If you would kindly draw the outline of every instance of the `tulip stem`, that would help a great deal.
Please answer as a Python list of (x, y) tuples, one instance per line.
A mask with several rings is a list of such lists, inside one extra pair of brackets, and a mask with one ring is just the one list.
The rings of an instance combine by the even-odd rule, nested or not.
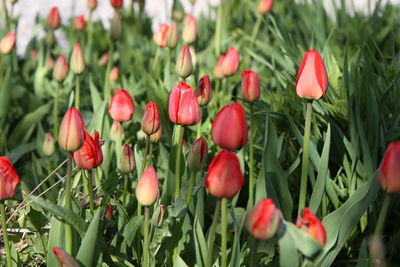
[[(153, 145), (150, 141), (149, 151), (147, 161), (147, 166), (151, 165), (153, 153)], [(150, 136), (147, 137), (150, 138)]]
[(254, 187), (255, 183), (254, 174), (254, 142), (253, 138), (254, 124), (254, 108), (253, 103), (250, 103), (250, 126), (249, 147), (249, 195), (248, 206), (252, 208), (254, 201)]
[(383, 204), (379, 215), (377, 224), (374, 232), (374, 236), (378, 238), (381, 236), (384, 228), (385, 220), (389, 206), (390, 206), (391, 197), (390, 194), (386, 193), (385, 192), (385, 196)]
[(59, 92), (61, 87), (61, 83), (58, 83), (55, 94), (54, 101), (53, 113), (54, 127), (54, 138), (58, 138), (58, 130), (59, 124), (58, 120), (59, 104)]
[(80, 110), (80, 76), (78, 73), (75, 78), (76, 85), (75, 92), (75, 108), (78, 110)]
[(226, 198), (222, 198), (221, 215), (221, 233), (222, 237), (221, 252), (221, 267), (226, 267), (227, 265), (227, 203), (228, 199)]
[(89, 13), (88, 28), (88, 37), (87, 56), (88, 62), (91, 63), (92, 50), (93, 36), (93, 22), (92, 18), (93, 16), (93, 12), (91, 9)]
[(123, 176), (124, 176), (124, 184), (123, 195), (122, 202), (123, 200), (123, 204), (126, 208), (127, 202), (128, 187), (129, 183), (129, 175), (125, 173)]
[(7, 230), (6, 218), (4, 201), (0, 201), (1, 220), (3, 232), (3, 236), (4, 246), (6, 254), (6, 258), (7, 264), (8, 267), (12, 267), (12, 261), (10, 248)]
[(155, 72), (156, 68), (158, 65), (160, 56), (161, 48), (158, 46), (157, 48), (155, 57), (153, 63), (152, 67), (152, 71)]
[[(65, 182), (65, 208), (68, 210), (72, 210), (71, 205), (71, 199), (72, 179), (71, 175), (72, 173), (72, 165), (73, 153), (69, 153), (68, 155), (67, 168), (67, 174)], [(65, 236), (66, 242), (66, 251), (70, 254), (72, 255), (72, 232), (71, 225), (67, 223), (66, 223), (65, 227), (65, 231), (66, 237)]]
[(120, 168), (121, 153), (122, 145), (122, 140), (121, 135), (118, 134), (116, 139), (115, 146), (116, 159), (117, 167)]
[(144, 210), (144, 232), (143, 251), (143, 266), (145, 267), (149, 267), (149, 259), (148, 255), (149, 251), (148, 252), (149, 242), (149, 208), (147, 205)]
[(108, 62), (107, 60), (107, 65), (105, 78), (104, 83), (104, 98), (106, 99), (110, 96), (110, 92), (109, 77), (111, 69), (114, 46), (114, 44), (111, 40), (110, 44)]
[(215, 48), (215, 55), (218, 57), (221, 53), (221, 44), (222, 26), (223, 8), (223, 3), (220, 3), (220, 4), (218, 8), (217, 18), (215, 32), (215, 44), (214, 42)]
[(261, 12), (257, 12), (256, 16), (257, 18), (256, 23), (253, 29), (251, 40), (251, 48), (253, 47), (259, 30), (262, 20), (262, 17), (260, 13)]
[(221, 205), (221, 199), (218, 199), (216, 205), (214, 212), (214, 214), (212, 224), (209, 231), (208, 244), (208, 249), (207, 256), (206, 267), (211, 267), (213, 262), (212, 261), (213, 252), (213, 248), (215, 237), (216, 229), (220, 213)]
[(307, 108), (306, 113), (305, 126), (303, 144), (302, 170), (301, 175), (300, 195), (299, 199), (298, 216), (300, 216), (301, 212), (305, 206), (307, 189), (307, 178), (308, 174), (309, 156), (310, 131), (311, 130), (312, 108), (312, 100), (307, 102)]
[(191, 175), (189, 188), (186, 199), (186, 203), (187, 207), (189, 207), (190, 203), (192, 199), (193, 192), (195, 184), (196, 173), (197, 173), (196, 171), (192, 171)]
[(9, 31), (9, 25), (10, 27), (8, 13), (6, 3), (6, 1), (4, 0), (2, 2), (2, 10), (3, 16), (2, 14), (3, 20), (3, 24), (5, 27), (7, 31), (8, 33)]
[(141, 177), (142, 176), (146, 166), (147, 158), (149, 152), (150, 140), (150, 135), (147, 135), (146, 138), (146, 143), (145, 148), (144, 155), (142, 159), (141, 168), (139, 177)]
[(94, 213), (94, 204), (93, 187), (93, 181), (95, 173), (94, 174), (95, 170), (93, 169), (91, 170), (87, 170), (88, 178), (88, 184), (87, 182), (88, 190), (89, 200), (90, 210), (93, 215)]
[(249, 267), (253, 267), (257, 265), (255, 265), (257, 255), (258, 241), (257, 239), (253, 238), (252, 243), (250, 254), (250, 258)]
[(177, 200), (179, 196), (180, 188), (180, 165), (182, 150), (182, 141), (184, 132), (184, 128), (182, 125), (176, 124), (176, 133), (178, 136), (178, 145), (176, 153), (176, 157), (175, 174), (175, 200)]

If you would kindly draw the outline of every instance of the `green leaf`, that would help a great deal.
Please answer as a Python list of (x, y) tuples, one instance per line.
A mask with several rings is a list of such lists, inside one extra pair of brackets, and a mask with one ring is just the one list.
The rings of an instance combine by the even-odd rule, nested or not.
[(195, 217), (193, 229), (194, 227), (194, 229), (193, 233), (195, 245), (196, 259), (197, 265), (200, 267), (206, 266), (205, 265), (208, 251), (206, 242), (203, 231), (199, 222)]
[(287, 232), (286, 228), (285, 231), (281, 237), (280, 237), (278, 242), (279, 246), (279, 265), (282, 267), (290, 267), (299, 266), (299, 257), (298, 252), (292, 238), (291, 233), (292, 232)]
[(50, 221), (50, 225), (51, 225), (49, 234), (47, 251), (47, 255), (46, 260), (47, 266), (58, 266), (58, 261), (55, 256), (52, 250), (53, 247), (65, 247), (65, 235), (63, 234), (65, 231), (65, 224), (54, 216), (53, 216)]
[(144, 218), (142, 217), (144, 216), (135, 216), (134, 218), (133, 216), (125, 226), (123, 232), (124, 241), (126, 242), (128, 246), (131, 246), (133, 241), (135, 237), (137, 232), (140, 228), (143, 223)]
[(188, 266), (178, 254), (175, 258), (174, 262), (173, 267), (188, 267)]

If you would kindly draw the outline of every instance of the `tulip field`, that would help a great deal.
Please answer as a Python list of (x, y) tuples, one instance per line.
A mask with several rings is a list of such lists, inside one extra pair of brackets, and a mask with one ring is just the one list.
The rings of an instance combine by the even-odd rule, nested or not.
[(397, 266), (400, 261), (400, 79), (400, 7), (380, 1), (365, 14), (349, 9), (348, 1), (332, 1), (334, 7), (327, 14), (323, 0), (300, 1), (290, 0), (225, 0), (201, 14), (193, 14), (194, 7), (202, 1), (191, 0), (189, 6), (174, 0), (168, 20), (159, 24), (145, 12), (145, 6), (156, 0), (104, 0), (114, 12), (109, 25), (93, 19), (98, 11), (98, 0), (87, 0), (87, 12), (68, 17), (55, 1), (49, 1), (50, 11), (46, 17), (37, 16), (35, 27), (42, 34), (34, 34), (22, 56), (17, 53), (19, 15), (13, 12), (18, 0), (2, 0), (0, 7), (0, 213), (1, 217), (0, 266), (86, 266), (173, 266), (222, 267), (251, 266)]

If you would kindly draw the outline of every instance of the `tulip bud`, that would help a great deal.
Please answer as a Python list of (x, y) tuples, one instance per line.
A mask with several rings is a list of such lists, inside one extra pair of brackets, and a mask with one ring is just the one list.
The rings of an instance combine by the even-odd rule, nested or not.
[(260, 97), (260, 82), (258, 73), (255, 72), (251, 70), (244, 70), (242, 73), (242, 96), (244, 100), (251, 103), (257, 101)]
[(134, 154), (131, 148), (128, 144), (123, 145), (122, 154), (120, 161), (120, 168), (122, 172), (127, 173), (131, 172), (135, 167), (135, 161)]
[(169, 102), (169, 117), (172, 122), (176, 124), (187, 125), (191, 125), (196, 124), (201, 120), (200, 115), (198, 102), (195, 93), (190, 86), (183, 82), (179, 82), (179, 83), (171, 92)]
[(126, 90), (120, 89), (116, 89), (113, 96), (112, 97), (109, 107), (109, 113), (113, 120), (117, 121), (124, 122), (131, 120), (132, 117), (134, 112), (134, 103), (132, 98), (130, 94)]
[(189, 49), (191, 56), (192, 60), (193, 68), (194, 69), (197, 63), (197, 57), (196, 52), (193, 46), (190, 46)]
[(211, 101), (212, 97), (212, 87), (211, 82), (208, 75), (206, 75), (199, 80), (199, 83), (197, 87), (196, 94), (199, 105), (202, 106), (206, 105)]
[(114, 82), (118, 80), (119, 76), (119, 68), (117, 67), (113, 67), (110, 73), (109, 78), (111, 82)]
[(116, 41), (120, 39), (122, 35), (122, 27), (120, 14), (117, 12), (115, 12), (112, 20), (109, 32), (111, 40)]
[(218, 60), (217, 64), (214, 69), (214, 75), (216, 79), (220, 79), (224, 78), (224, 75), (222, 67), (224, 60), (225, 56), (223, 55), (221, 55)]
[(279, 229), (281, 225), (282, 221), (281, 213), (274, 203), (271, 198), (265, 198), (256, 204), (247, 216), (246, 221), (246, 227), (250, 234), (256, 239), (265, 240), (269, 239), (275, 235)]
[(202, 170), (206, 162), (208, 154), (208, 147), (204, 137), (199, 137), (196, 141), (192, 146), (190, 151), (189, 152), (187, 160), (187, 164), (189, 168), (193, 171), (198, 171)]
[(138, 203), (142, 205), (143, 206), (148, 206), (153, 204), (156, 202), (159, 192), (158, 178), (155, 170), (153, 166), (148, 166), (145, 170), (138, 183), (136, 190), (136, 197), (138, 201)]
[(301, 218), (297, 219), (296, 226), (304, 231), (319, 242), (322, 246), (324, 246), (326, 241), (326, 233), (325, 229), (323, 225), (320, 221), (309, 208), (304, 208), (301, 215)]
[(53, 72), (53, 79), (58, 82), (62, 82), (66, 77), (68, 73), (68, 64), (64, 55), (60, 55), (57, 60), (54, 67)]
[(141, 127), (142, 131), (148, 135), (151, 135), (157, 132), (161, 125), (160, 120), (159, 113), (156, 104), (152, 102), (149, 102), (146, 107), (144, 113), (142, 120)]
[(123, 0), (110, 0), (110, 4), (116, 9), (122, 8), (123, 6)]
[(93, 11), (94, 10), (97, 8), (97, 0), (88, 0), (87, 3), (89, 10)]
[(259, 12), (263, 13), (264, 14), (268, 13), (272, 10), (274, 2), (274, 0), (260, 0), (258, 7)]
[(3, 200), (14, 198), (16, 189), (17, 186), (20, 181), (20, 179), (12, 164), (8, 158), (3, 156), (1, 157), (0, 158), (0, 201), (5, 201)]
[(400, 193), (400, 142), (394, 142), (396, 143), (391, 143), (388, 147), (379, 167), (378, 172), (378, 182), (382, 188), (384, 190), (389, 193)]
[(239, 64), (239, 53), (234, 47), (230, 47), (228, 51), (226, 53), (224, 59), (222, 63), (222, 71), (225, 76), (230, 76), (235, 74), (238, 68)]
[(191, 54), (189, 48), (186, 46), (182, 46), (180, 53), (177, 60), (176, 67), (176, 71), (179, 76), (183, 79), (185, 79), (192, 74), (193, 66)]
[(107, 220), (112, 220), (113, 211), (113, 207), (110, 203), (107, 207), (106, 211), (106, 215), (105, 216)]
[(169, 27), (169, 25), (165, 24), (161, 24), (158, 30), (154, 33), (153, 38), (154, 43), (158, 46), (163, 47), (167, 46), (166, 45), (166, 40), (167, 34)]
[(150, 139), (151, 143), (158, 143), (161, 138), (162, 132), (162, 127), (160, 123), (160, 126), (157, 132), (151, 135), (150, 134)]
[(74, 29), (78, 31), (80, 31), (84, 30), (86, 25), (85, 18), (83, 15), (77, 15), (79, 16), (75, 16), (74, 23)]
[(52, 28), (54, 30), (58, 29), (60, 26), (60, 16), (59, 11), (57, 7), (53, 7), (50, 12), (47, 19), (47, 23), (48, 27)]
[(47, 63), (46, 66), (47, 71), (49, 71), (54, 68), (54, 59), (51, 57), (49, 57), (46, 63)]
[(244, 179), (240, 166), (239, 160), (237, 156), (233, 153), (225, 150), (221, 150), (213, 159), (210, 164), (208, 169), (207, 174), (205, 181), (205, 187), (209, 192), (212, 195), (218, 198), (230, 198), (236, 195), (239, 191), (243, 185)]
[(42, 148), (44, 155), (49, 156), (51, 156), (55, 151), (55, 141), (51, 133), (47, 132), (45, 135), (45, 138), (43, 143)]
[(178, 32), (177, 25), (175, 21), (172, 21), (167, 32), (166, 39), (166, 46), (170, 48), (175, 48), (178, 42)]
[(190, 15), (191, 14), (186, 14), (185, 23), (184, 21), (184, 26), (182, 34), (182, 39), (184, 43), (190, 44), (196, 41), (197, 35), (197, 25), (196, 18)]
[(328, 88), (328, 79), (326, 69), (323, 61), (319, 53), (315, 50), (310, 50), (305, 53), (301, 63), (296, 81), (296, 92), (299, 97), (309, 99), (319, 99), (324, 96)]
[(73, 152), (81, 148), (84, 142), (85, 135), (84, 131), (85, 127), (84, 122), (79, 111), (75, 108), (71, 106), (65, 114), (61, 123), (59, 132), (58, 141), (59, 145), (65, 150), (69, 152)]
[(94, 133), (94, 137), (90, 136), (85, 130), (85, 137), (83, 146), (78, 150), (73, 153), (73, 157), (75, 162), (79, 168), (87, 170), (91, 170), (96, 167), (100, 166), (103, 161), (103, 156), (99, 136), (99, 134), (96, 130)]
[(247, 122), (245, 113), (244, 109), (240, 103), (233, 103), (226, 106), (221, 109), (212, 123), (212, 138), (215, 144), (222, 148), (227, 149), (232, 151), (236, 149), (239, 149), (244, 146), (247, 142), (248, 133)]
[(70, 65), (71, 71), (75, 74), (81, 74), (85, 71), (86, 65), (85, 60), (83, 55), (82, 50), (79, 43), (76, 43), (74, 46), (71, 57), (70, 61)]
[(10, 32), (4, 36), (0, 42), (0, 53), (3, 54), (7, 54), (11, 53), (11, 52), (15, 46), (16, 38), (16, 34), (12, 32)]
[(124, 130), (120, 122), (118, 121), (113, 121), (113, 123), (110, 130), (110, 138), (112, 141), (123, 140), (125, 136), (124, 134)]
[(109, 59), (109, 55), (110, 57), (109, 53), (104, 53), (100, 58), (98, 61), (98, 65), (101, 66), (105, 66), (107, 63)]
[(62, 267), (78, 267), (80, 266), (76, 260), (74, 258), (61, 248), (59, 247), (53, 247), (53, 251), (56, 256), (56, 257), (59, 262), (59, 266)]

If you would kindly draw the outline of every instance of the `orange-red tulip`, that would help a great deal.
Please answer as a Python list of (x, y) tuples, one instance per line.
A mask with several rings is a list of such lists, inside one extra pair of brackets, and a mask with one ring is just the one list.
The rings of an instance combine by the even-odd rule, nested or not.
[(92, 11), (97, 8), (97, 0), (88, 0), (87, 2), (88, 8)]
[(139, 203), (143, 206), (148, 206), (154, 204), (156, 201), (159, 193), (159, 189), (158, 178), (155, 170), (153, 166), (148, 166), (145, 170), (138, 183), (136, 190), (136, 197)]
[(47, 19), (47, 25), (54, 30), (59, 28), (60, 26), (60, 16), (59, 11), (57, 7), (53, 7), (50, 12)]
[(64, 116), (61, 124), (59, 132), (58, 141), (59, 145), (66, 151), (73, 152), (81, 148), (84, 142), (85, 135), (84, 131), (85, 127), (84, 122), (80, 113), (76, 108), (72, 107), (67, 110)]
[(154, 33), (153, 38), (154, 43), (159, 46), (161, 47), (165, 47), (166, 45), (166, 38), (169, 27), (169, 25), (165, 24), (161, 24), (158, 30)]
[(91, 170), (101, 165), (103, 161), (103, 156), (99, 136), (99, 134), (96, 130), (94, 133), (94, 137), (90, 136), (90, 134), (85, 131), (85, 137), (83, 146), (72, 154), (76, 164), (82, 169)]
[(222, 63), (222, 71), (225, 77), (226, 76), (230, 76), (235, 74), (239, 66), (239, 53), (232, 45), (226, 53), (224, 59)]
[(110, 81), (114, 82), (118, 80), (119, 76), (119, 68), (117, 67), (113, 67), (111, 71), (110, 72), (110, 73), (109, 77)]
[(326, 241), (326, 231), (323, 225), (320, 221), (318, 217), (316, 217), (314, 213), (308, 208), (304, 208), (301, 215), (301, 218), (299, 218), (296, 224), (297, 227), (304, 230), (306, 232), (312, 237), (318, 241), (322, 246), (324, 246)]
[(14, 49), (16, 40), (16, 34), (12, 32), (10, 32), (4, 36), (0, 42), (0, 53), (4, 54), (8, 54)]
[(387, 149), (383, 159), (382, 160), (378, 172), (378, 181), (380, 185), (386, 192), (391, 193), (400, 193), (400, 142), (396, 142), (390, 144)]
[(74, 24), (74, 29), (78, 31), (81, 31), (85, 29), (86, 24), (85, 17), (82, 15), (77, 15), (76, 17), (75, 15)]
[(252, 70), (244, 70), (242, 73), (242, 96), (244, 100), (251, 103), (257, 101), (260, 97), (260, 82), (258, 73), (257, 73)]
[(196, 92), (197, 99), (200, 106), (206, 105), (211, 101), (212, 97), (212, 87), (211, 82), (208, 75), (202, 77), (199, 81)]
[(258, 9), (261, 13), (265, 14), (270, 12), (272, 10), (274, 2), (274, 0), (260, 0), (258, 7)]
[(156, 133), (160, 127), (161, 123), (159, 113), (156, 104), (152, 102), (149, 102), (146, 107), (144, 113), (142, 120), (141, 127), (142, 131), (148, 135), (151, 135)]
[(200, 120), (200, 114), (199, 107), (195, 92), (191, 88), (190, 86), (183, 82), (179, 82), (179, 83), (171, 92), (169, 102), (169, 117), (172, 122), (176, 124), (186, 125), (190, 125), (197, 124)]
[(110, 56), (109, 53), (106, 53), (102, 54), (102, 55), (98, 61), (98, 65), (100, 66), (104, 66), (108, 63), (109, 57)]
[(20, 181), (20, 179), (12, 164), (8, 158), (3, 156), (1, 157), (0, 158), (0, 201), (1, 201), (12, 198), (15, 196), (16, 187)]
[(109, 113), (112, 118), (116, 121), (125, 122), (131, 120), (132, 117), (134, 112), (134, 103), (132, 98), (130, 94), (125, 90), (121, 89), (117, 89), (112, 97), (109, 107)]

